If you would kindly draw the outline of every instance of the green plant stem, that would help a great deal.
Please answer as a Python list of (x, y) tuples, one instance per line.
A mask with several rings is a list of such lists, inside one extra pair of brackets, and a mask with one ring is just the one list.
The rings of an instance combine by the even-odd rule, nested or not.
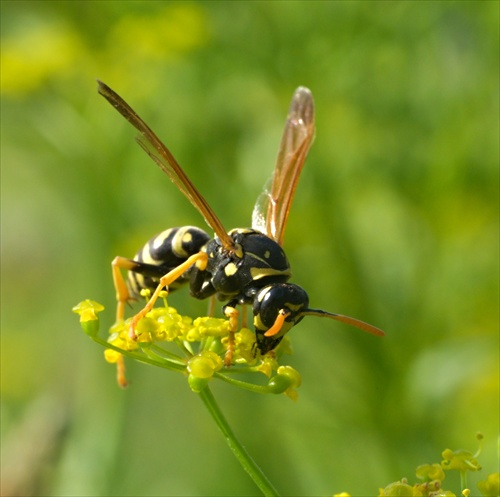
[(214, 373), (214, 377), (218, 378), (236, 387), (248, 390), (257, 393), (265, 394), (270, 393), (270, 388), (266, 385), (257, 385), (245, 382), (226, 376), (226, 374)]
[(467, 488), (467, 471), (460, 471), (461, 489), (462, 491)]
[(97, 336), (91, 336), (92, 340), (105, 348), (114, 350), (125, 356), (143, 363), (183, 373), (186, 371), (186, 366), (165, 358), (158, 356), (155, 359), (134, 351), (128, 351), (115, 346)]
[(208, 385), (199, 394), (202, 400), (209, 411), (212, 417), (221, 431), (229, 447), (242, 466), (265, 496), (268, 497), (278, 497), (279, 494), (272, 484), (244, 447), (231, 428), (221, 411)]

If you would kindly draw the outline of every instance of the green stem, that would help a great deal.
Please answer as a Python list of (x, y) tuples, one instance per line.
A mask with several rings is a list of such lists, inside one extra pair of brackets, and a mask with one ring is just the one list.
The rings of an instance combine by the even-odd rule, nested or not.
[(461, 487), (461, 489), (462, 491), (467, 488), (467, 471), (460, 471)]
[(133, 351), (129, 351), (119, 348), (112, 344), (102, 339), (97, 336), (91, 336), (92, 340), (105, 348), (114, 350), (120, 353), (125, 356), (144, 363), (155, 366), (179, 372), (185, 373), (186, 369), (186, 366), (172, 361), (168, 359), (159, 357), (158, 355), (156, 359), (137, 353)]
[(278, 497), (279, 494), (272, 484), (241, 443), (232, 430), (220, 409), (208, 386), (200, 392), (201, 398), (223, 435), (229, 447), (242, 466), (262, 492), (267, 497)]
[(214, 373), (214, 377), (218, 378), (236, 387), (244, 389), (251, 391), (255, 393), (266, 394), (271, 392), (268, 386), (258, 385), (253, 384), (249, 383), (226, 376), (226, 374)]

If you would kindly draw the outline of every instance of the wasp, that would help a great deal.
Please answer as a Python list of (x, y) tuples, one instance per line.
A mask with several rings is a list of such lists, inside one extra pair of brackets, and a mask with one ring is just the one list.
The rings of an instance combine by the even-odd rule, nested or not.
[[(98, 92), (139, 131), (136, 141), (201, 214), (215, 235), (211, 238), (204, 230), (190, 226), (167, 229), (154, 237), (132, 258), (116, 257), (111, 264), (117, 299), (117, 322), (123, 321), (125, 304), (145, 289), (152, 292), (145, 306), (131, 320), (129, 332), (131, 338), (136, 338), (136, 326), (151, 310), (163, 289), (170, 291), (188, 283), (192, 297), (199, 299), (216, 298), (225, 304), (222, 309), (230, 324), (228, 346), (224, 362), (227, 367), (231, 364), (234, 352), (234, 335), (238, 328), (240, 307), (251, 306), (256, 339), (254, 352), (264, 355), (274, 350), (288, 331), (306, 316), (313, 316), (330, 318), (379, 336), (385, 335), (382, 330), (355, 318), (309, 307), (309, 296), (303, 288), (289, 281), (291, 274), (290, 264), (283, 249), (284, 233), (298, 180), (314, 137), (314, 103), (311, 91), (301, 86), (294, 92), (278, 152), (277, 161), (271, 181), (259, 197), (253, 211), (251, 228), (239, 228), (227, 231), (208, 203), (182, 169), (170, 151), (136, 112), (116, 93), (116, 92), (98, 80)], [(128, 270), (128, 283), (124, 280), (121, 270)]]

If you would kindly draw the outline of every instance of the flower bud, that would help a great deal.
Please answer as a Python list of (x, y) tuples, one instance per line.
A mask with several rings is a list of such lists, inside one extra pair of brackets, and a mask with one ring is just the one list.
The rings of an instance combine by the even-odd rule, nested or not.
[(454, 451), (450, 449), (446, 449), (441, 453), (444, 460), (440, 463), (443, 469), (448, 470), (455, 469), (461, 471), (476, 471), (481, 469), (481, 467), (471, 452), (461, 449)]
[(414, 497), (414, 490), (412, 486), (405, 482), (399, 482), (395, 482), (390, 484), (383, 489), (380, 488), (379, 497)]
[(198, 393), (205, 389), (208, 383), (208, 379), (204, 378), (200, 378), (195, 376), (191, 374), (189, 374), (188, 378), (188, 382), (190, 387), (193, 392)]
[(486, 480), (479, 481), (477, 484), (478, 488), (484, 497), (496, 496), (500, 495), (500, 473), (496, 472), (489, 475)]
[(416, 476), (420, 479), (424, 481), (440, 480), (441, 481), (445, 479), (445, 474), (440, 464), (425, 464), (417, 467), (416, 472)]
[(206, 379), (211, 378), (215, 372), (221, 369), (223, 364), (220, 356), (210, 351), (204, 351), (192, 357), (187, 364), (187, 368), (191, 376)]
[(100, 312), (104, 310), (104, 306), (94, 301), (86, 300), (76, 305), (72, 310), (74, 312), (80, 316), (80, 320), (81, 326), (84, 332), (90, 336), (94, 336), (98, 333), (99, 329), (99, 319), (97, 315)]
[(271, 378), (268, 384), (271, 393), (279, 394), (281, 393), (285, 393), (299, 387), (301, 383), (301, 379), (299, 374), (296, 370), (289, 366), (280, 366), (277, 371), (277, 374)]

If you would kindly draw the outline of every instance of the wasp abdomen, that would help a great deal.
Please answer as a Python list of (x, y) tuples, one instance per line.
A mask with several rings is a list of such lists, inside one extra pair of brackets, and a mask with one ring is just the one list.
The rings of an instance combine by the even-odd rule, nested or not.
[[(199, 252), (210, 239), (207, 233), (196, 227), (188, 226), (168, 229), (151, 238), (147, 243), (132, 259), (143, 264), (128, 273), (128, 283), (131, 293), (138, 295), (142, 289), (149, 289), (154, 290), (158, 284), (161, 277), (187, 260), (190, 256)], [(170, 291), (174, 290), (189, 281), (189, 273), (185, 273), (169, 287)]]

